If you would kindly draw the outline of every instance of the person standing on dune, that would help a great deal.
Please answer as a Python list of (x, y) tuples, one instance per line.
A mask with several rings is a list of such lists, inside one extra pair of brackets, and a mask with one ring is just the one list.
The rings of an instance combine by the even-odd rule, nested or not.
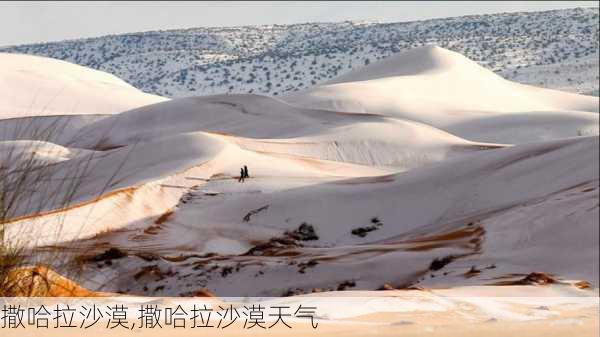
[(244, 168), (240, 168), (240, 176), (238, 182), (244, 182), (245, 175), (245, 171)]
[(249, 178), (248, 169), (246, 165), (244, 165), (243, 169), (244, 173), (244, 177), (247, 178)]

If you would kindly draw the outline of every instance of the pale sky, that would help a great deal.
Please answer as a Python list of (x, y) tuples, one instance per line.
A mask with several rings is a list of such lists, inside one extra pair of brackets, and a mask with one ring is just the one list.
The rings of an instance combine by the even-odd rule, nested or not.
[(0, 46), (98, 36), (123, 33), (181, 28), (300, 23), (311, 22), (337, 22), (347, 20), (371, 20), (383, 22), (396, 22), (455, 16), (506, 12), (533, 11), (580, 7), (598, 7), (598, 1), (522, 1), (430, 2), (426, 1), (390, 2), (235, 2), (129, 2), (103, 1), (86, 3), (70, 2), (28, 2), (9, 1), (0, 3)]

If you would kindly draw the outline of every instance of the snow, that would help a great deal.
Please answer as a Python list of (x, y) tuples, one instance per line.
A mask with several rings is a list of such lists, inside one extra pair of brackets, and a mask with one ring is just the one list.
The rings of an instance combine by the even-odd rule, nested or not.
[(582, 94), (595, 93), (598, 89), (598, 49), (599, 43), (598, 8), (573, 8), (569, 9), (534, 12), (504, 13), (443, 18), (409, 22), (366, 22), (348, 21), (333, 23), (307, 23), (301, 24), (230, 27), (204, 27), (131, 33), (83, 39), (14, 46), (0, 48), (2, 52), (21, 53), (51, 57), (108, 72), (147, 92), (173, 98), (230, 93), (249, 93), (278, 96), (312, 87), (362, 67), (423, 45), (438, 45), (466, 56), (486, 68), (508, 79), (527, 84)]
[[(523, 142), (580, 135), (584, 133), (598, 134), (598, 101), (595, 97), (579, 95), (532, 87), (505, 80), (455, 52), (434, 46), (427, 46), (400, 54), (382, 62), (370, 65), (336, 79), (329, 83), (282, 97), (284, 101), (294, 105), (328, 110), (376, 114), (415, 121), (436, 127), (472, 141), (490, 141), (504, 143), (514, 143), (521, 138)], [(527, 124), (499, 131), (497, 126), (524, 120)], [(531, 128), (546, 129), (540, 133), (530, 133)], [(377, 77), (383, 73), (390, 74), (383, 77)]]
[(94, 70), (62, 61), (43, 57), (15, 54), (0, 53), (0, 115), (2, 119), (16, 117), (52, 115), (96, 114), (116, 113), (152, 103), (164, 101), (162, 97), (143, 93), (116, 77), (107, 73)]
[[(596, 293), (598, 286), (598, 215), (599, 147), (597, 98), (524, 85), (508, 81), (457, 53), (431, 45), (393, 56), (304, 91), (276, 98), (252, 94), (220, 95), (166, 99), (146, 95), (111, 77), (57, 61), (37, 59), (42, 65), (57, 62), (89, 79), (73, 87), (73, 95), (96, 110), (77, 110), (73, 118), (34, 116), (0, 120), (0, 151), (26, 154), (47, 165), (24, 179), (26, 201), (11, 208), (5, 226), (6, 238), (34, 251), (50, 245), (76, 259), (117, 247), (128, 255), (109, 264), (86, 264), (82, 285), (93, 290), (187, 297), (203, 287), (220, 296), (275, 296), (316, 291), (375, 290), (387, 283), (399, 288), (422, 286), (436, 289), (489, 286), (503, 294), (502, 282), (517, 282), (533, 272), (546, 273), (556, 280), (557, 286), (575, 289), (574, 282), (587, 281)], [(509, 320), (540, 319), (512, 312), (503, 305), (477, 298), (469, 303), (479, 308), (495, 308), (486, 315)], [(312, 226), (318, 239), (289, 243), (289, 237), (303, 225)], [(145, 267), (157, 268), (163, 276), (138, 282), (134, 275)], [(64, 131), (49, 136), (36, 133), (33, 129), (50, 127), (56, 122), (64, 122)], [(95, 81), (105, 81), (125, 98), (104, 94)], [(247, 164), (250, 178), (238, 183), (239, 169)], [(364, 236), (355, 235), (352, 230), (376, 226)], [(28, 63), (28, 56), (10, 56), (16, 64)], [(20, 122), (32, 127), (22, 132), (13, 132)], [(138, 254), (154, 254), (157, 258), (148, 262)], [(61, 67), (43, 67), (49, 76)], [(446, 258), (448, 262), (438, 268), (432, 262)], [(55, 75), (62, 82), (68, 71)], [(77, 182), (71, 195), (69, 182)], [(58, 104), (52, 111), (65, 113)], [(31, 80), (18, 79), (19, 85)]]

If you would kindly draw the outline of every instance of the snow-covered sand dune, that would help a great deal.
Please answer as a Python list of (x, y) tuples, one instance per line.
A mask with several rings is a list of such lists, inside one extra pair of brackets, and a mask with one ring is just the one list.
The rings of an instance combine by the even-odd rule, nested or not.
[[(442, 272), (455, 271), (447, 284), (439, 280), (438, 287), (460, 283), (472, 265), (482, 268), (495, 264), (496, 269), (470, 281), (488, 284), (493, 282), (486, 277), (507, 277), (514, 273), (546, 271), (567, 279), (578, 277), (597, 284), (598, 269), (589, 263), (597, 259), (597, 232), (597, 195), (598, 173), (598, 137), (584, 139), (535, 144), (494, 151), (466, 159), (458, 159), (429, 168), (397, 175), (341, 180), (306, 186), (289, 186), (289, 179), (275, 177), (275, 187), (264, 190), (262, 171), (256, 172), (253, 180), (239, 192), (238, 183), (218, 180), (203, 185), (187, 203), (179, 205), (157, 234), (143, 235), (144, 247), (173, 254), (172, 244), (176, 242), (182, 251), (192, 253), (243, 254), (259, 242), (266, 240), (265, 233), (280, 236), (297, 228), (303, 223), (313, 226), (319, 239), (304, 243), (309, 248), (287, 247), (274, 257), (266, 253), (257, 257), (230, 257), (229, 266), (241, 265), (241, 271), (229, 277), (226, 283), (201, 276), (193, 279), (219, 293), (242, 295), (280, 295), (286, 292), (291, 282), (298, 288), (308, 292), (315, 288), (328, 289), (351, 279), (360, 288), (375, 289), (388, 282), (398, 286), (416, 283), (426, 276), (431, 263), (437, 257), (486, 254), (488, 244), (495, 249), (481, 262), (476, 258), (456, 270), (449, 268), (439, 272), (437, 279), (444, 279)], [(547, 222), (544, 231), (532, 228), (526, 223), (511, 221), (510, 236), (487, 236), (487, 231), (495, 231), (505, 212), (519, 213), (564, 191), (579, 196), (570, 208), (580, 219), (572, 224), (587, 239), (579, 241), (577, 254), (567, 255), (573, 242), (538, 246), (540, 242), (553, 241), (552, 237), (568, 237), (573, 228), (563, 225), (562, 221)], [(560, 254), (563, 258), (560, 264), (554, 258), (542, 263), (533, 263), (522, 257), (511, 262), (493, 256), (499, 256), (498, 250), (518, 256), (533, 248), (537, 256)], [(354, 229), (371, 225), (375, 216), (383, 225), (363, 237), (351, 234)], [(299, 274), (299, 267), (289, 267), (290, 255), (299, 264), (314, 260), (315, 266)], [(260, 272), (258, 284), (247, 284), (249, 288), (242, 288), (244, 281)], [(534, 218), (544, 216), (547, 207), (527, 216)], [(500, 261), (516, 265), (520, 268), (505, 268)], [(586, 268), (571, 268), (580, 261)], [(254, 210), (259, 210), (247, 219), (243, 218)], [(220, 261), (218, 265), (224, 268), (228, 262)], [(532, 183), (541, 178), (546, 184)], [(533, 246), (522, 243), (526, 238)]]
[[(459, 54), (439, 47), (427, 46), (408, 51), (342, 76), (327, 83), (307, 90), (282, 97), (285, 101), (295, 105), (329, 110), (376, 114), (422, 122), (450, 132), (460, 137), (475, 141), (485, 141), (493, 138), (495, 142), (512, 143), (575, 136), (585, 133), (598, 134), (598, 98), (533, 87), (508, 81)], [(499, 135), (494, 125), (512, 123), (515, 113), (522, 124), (520, 128)], [(544, 133), (528, 132), (529, 128), (545, 128)], [(526, 119), (523, 115), (536, 117)]]
[[(570, 285), (583, 280), (598, 288), (598, 99), (511, 83), (458, 54), (436, 47), (423, 47), (365, 67), (322, 85), (278, 99), (255, 95), (219, 95), (168, 100), (145, 94), (108, 75), (54, 60), (18, 55), (1, 55), (0, 82), (7, 98), (0, 105), (1, 117), (20, 117), (0, 120), (0, 159), (5, 173), (33, 160), (38, 170), (18, 182), (34, 188), (17, 191), (28, 201), (15, 204), (6, 217), (5, 237), (34, 249), (48, 245), (65, 248), (76, 261), (91, 259), (113, 246), (126, 255), (108, 264), (90, 263), (84, 272), (85, 286), (93, 290), (119, 291), (150, 295), (191, 295), (203, 287), (219, 295), (285, 295), (323, 290), (370, 289), (416, 286), (442, 288), (466, 285), (532, 284), (550, 280)], [(23, 109), (33, 83), (40, 83), (47, 97), (66, 90), (73, 101), (51, 99), (47, 109)], [(238, 181), (241, 166), (248, 165), (250, 177), (244, 183)], [(77, 110), (66, 109), (80, 100)], [(73, 117), (36, 115), (69, 114)], [(9, 189), (5, 197), (18, 193)]]
[(85, 114), (87, 115), (64, 115), (34, 116), (4, 119), (0, 119), (0, 141), (21, 140), (35, 140), (52, 142), (61, 145), (68, 145), (84, 126), (108, 117), (111, 115)]
[[(114, 238), (121, 248), (137, 251), (167, 254), (217, 254), (231, 257), (218, 263), (220, 267), (239, 264), (248, 267), (229, 277), (231, 282), (206, 281), (201, 275), (192, 286), (203, 284), (214, 291), (234, 295), (280, 295), (286, 292), (291, 276), (297, 289), (327, 288), (351, 280), (359, 287), (368, 289), (380, 287), (384, 281), (400, 286), (421, 281), (433, 260), (447, 256), (467, 256), (483, 254), (486, 267), (495, 264), (494, 277), (505, 277), (528, 271), (547, 271), (567, 280), (577, 277), (597, 284), (597, 268), (586, 264), (597, 259), (597, 236), (588, 235), (597, 231), (597, 220), (598, 136), (524, 145), (451, 160), (422, 169), (394, 175), (366, 167), (338, 164), (244, 151), (220, 139), (220, 135), (186, 134), (161, 141), (141, 144), (132, 150), (125, 148), (114, 151), (120, 155), (104, 156), (93, 165), (75, 201), (88, 199), (101, 187), (94, 184), (108, 184), (105, 192), (122, 191), (95, 202), (70, 210), (15, 222), (8, 226), (8, 235), (22, 238), (28, 232), (34, 244), (56, 243), (94, 235), (107, 229), (127, 229), (122, 237)], [(494, 241), (485, 234), (496, 227), (488, 227), (487, 220), (506, 226), (500, 214), (532, 209), (538, 211), (525, 216), (539, 218), (550, 208), (528, 208), (549, 199), (550, 204), (565, 191), (576, 195), (569, 213), (578, 213), (577, 230), (587, 241), (579, 240), (578, 253), (564, 256), (560, 265), (553, 259), (532, 265), (526, 262), (506, 261), (508, 269), (500, 262), (498, 250), (519, 256), (515, 246), (525, 251), (533, 248), (521, 242), (525, 233), (532, 243), (551, 240), (552, 236), (568, 237), (573, 228), (563, 226), (559, 216), (534, 240), (531, 228), (511, 220), (513, 235)], [(285, 247), (282, 258), (236, 256), (252, 249), (255, 245), (294, 230), (303, 222), (313, 226), (319, 239), (307, 243), (307, 248)], [(299, 262), (318, 261), (319, 265), (302, 274), (289, 267), (289, 253)], [(241, 184), (231, 177), (244, 162), (251, 165), (252, 180)], [(553, 244), (536, 248), (537, 256), (551, 255), (571, 249), (570, 245)], [(351, 230), (369, 226), (376, 216), (383, 224), (365, 237), (353, 235)], [(259, 271), (272, 281), (246, 288), (240, 286)], [(125, 155), (127, 159), (114, 184), (109, 184), (110, 170)], [(194, 290), (183, 286), (164, 288), (164, 294), (176, 294)], [(191, 273), (188, 266), (164, 262), (165, 267)], [(466, 273), (471, 265), (483, 265), (476, 259), (458, 268), (460, 275)], [(163, 213), (172, 214), (161, 222), (161, 229), (149, 231)], [(454, 274), (446, 284), (438, 277), (439, 285), (447, 286), (461, 281)], [(124, 264), (121, 271), (142, 268), (135, 259), (132, 265)], [(58, 236), (51, 230), (61, 222), (68, 224)], [(472, 278), (468, 282), (491, 283), (489, 279)], [(491, 257), (485, 257), (488, 243), (495, 250)], [(457, 235), (460, 240), (432, 238)], [(585, 262), (586, 268), (572, 268), (579, 261)], [(373, 269), (384, 271), (385, 281), (379, 273), (372, 274)], [(150, 153), (164, 153), (166, 158), (154, 157)], [(32, 197), (46, 198), (41, 191)], [(389, 270), (394, 264), (403, 268)]]
[(48, 115), (103, 114), (120, 112), (144, 105), (167, 100), (163, 97), (143, 93), (113, 75), (55, 59), (27, 55), (0, 53), (0, 118)]
[(253, 95), (223, 95), (179, 99), (147, 106), (99, 120), (80, 129), (65, 145), (90, 149), (108, 149), (146, 142), (183, 133), (202, 131), (228, 135), (227, 139), (248, 150), (286, 154), (374, 166), (393, 166), (399, 169), (414, 168), (452, 156), (501, 146), (495, 144), (473, 143), (421, 123), (367, 114), (357, 114), (298, 108), (268, 97)]
[(205, 131), (222, 133), (245, 137), (260, 138), (279, 138), (300, 135), (318, 134), (331, 127), (366, 121), (379, 121), (385, 119), (380, 116), (350, 114), (294, 107), (276, 99), (257, 95), (217, 95), (212, 96), (183, 98), (146, 106), (109, 117), (82, 128), (73, 142), (73, 146), (92, 147), (99, 143), (116, 147), (186, 132)]
[[(25, 176), (23, 184), (40, 187), (28, 191), (27, 202), (15, 206), (9, 216), (18, 221), (10, 225), (7, 231), (22, 239), (25, 234), (30, 236), (29, 245), (36, 245), (67, 241), (81, 236), (86, 237), (108, 229), (114, 229), (128, 225), (132, 221), (162, 213), (175, 206), (180, 197), (190, 188), (198, 185), (214, 177), (221, 177), (235, 182), (239, 167), (247, 163), (252, 163), (253, 175), (282, 176), (321, 180), (389, 174), (392, 170), (293, 156), (257, 152), (244, 150), (226, 136), (210, 133), (196, 132), (176, 135), (149, 142), (135, 144), (108, 151), (77, 150), (82, 153), (71, 160), (64, 160), (66, 148), (56, 145), (53, 152), (50, 148), (42, 152), (37, 141), (29, 141), (30, 152), (38, 156), (50, 157), (48, 161), (56, 163), (29, 176)], [(61, 226), (61, 235), (57, 237), (51, 229), (60, 223), (72, 221), (73, 225)], [(114, 214), (125, 212), (117, 218), (104, 216), (114, 207), (123, 208)], [(141, 204), (122, 202), (123, 196), (133, 196), (140, 200)], [(9, 141), (0, 143), (10, 147), (17, 142), (20, 148), (26, 146), (28, 141)], [(68, 188), (73, 183), (79, 184), (75, 192)], [(84, 218), (89, 226), (76, 225)], [(69, 205), (60, 207), (68, 196)], [(99, 202), (108, 204), (107, 208), (98, 206)], [(153, 211), (146, 209), (151, 203)]]

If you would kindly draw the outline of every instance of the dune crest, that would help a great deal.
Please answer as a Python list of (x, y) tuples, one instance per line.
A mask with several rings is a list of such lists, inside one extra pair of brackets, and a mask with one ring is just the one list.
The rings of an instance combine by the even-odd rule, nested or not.
[(0, 119), (30, 116), (87, 114), (110, 114), (120, 112), (140, 106), (167, 100), (162, 97), (143, 93), (120, 79), (107, 73), (58, 60), (44, 57), (16, 54), (0, 53)]

